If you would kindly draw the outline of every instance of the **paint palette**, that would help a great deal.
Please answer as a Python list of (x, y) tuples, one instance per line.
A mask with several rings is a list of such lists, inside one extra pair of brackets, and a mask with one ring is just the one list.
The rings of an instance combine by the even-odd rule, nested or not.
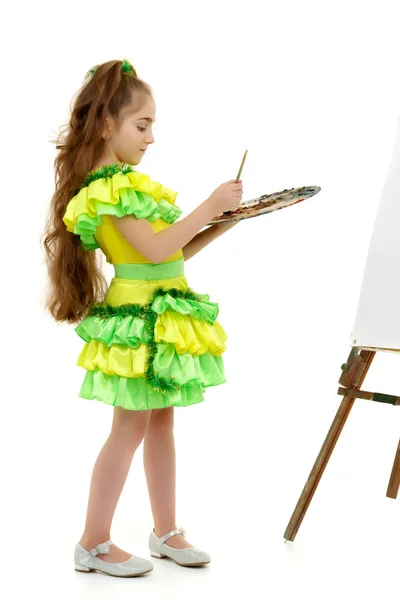
[(306, 186), (302, 187), (287, 189), (271, 194), (265, 194), (255, 199), (246, 201), (240, 204), (235, 210), (222, 213), (209, 222), (208, 225), (224, 222), (232, 222), (259, 216), (268, 213), (276, 211), (301, 202), (313, 196), (322, 190), (320, 186)]

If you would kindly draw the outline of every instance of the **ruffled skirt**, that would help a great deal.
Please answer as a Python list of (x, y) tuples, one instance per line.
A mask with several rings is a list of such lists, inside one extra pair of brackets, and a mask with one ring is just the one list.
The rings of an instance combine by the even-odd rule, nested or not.
[[(185, 274), (159, 279), (135, 279), (116, 277), (112, 279), (103, 302), (93, 306), (90, 313), (74, 330), (85, 342), (77, 362), (86, 372), (79, 396), (86, 399), (94, 399), (130, 410), (143, 410), (163, 408), (171, 406), (186, 406), (203, 401), (205, 388), (226, 382), (222, 354), (226, 349), (227, 334), (217, 320), (219, 309), (217, 303), (211, 302), (207, 294), (197, 294), (189, 287)], [(163, 274), (168, 273), (168, 263), (163, 263)], [(143, 265), (129, 265), (140, 270)]]

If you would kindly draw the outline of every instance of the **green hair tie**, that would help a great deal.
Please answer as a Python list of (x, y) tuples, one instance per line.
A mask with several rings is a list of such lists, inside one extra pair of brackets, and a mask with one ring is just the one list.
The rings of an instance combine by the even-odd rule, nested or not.
[[(125, 74), (134, 75), (132, 76), (137, 76), (136, 70), (133, 66), (128, 60), (124, 59), (122, 62), (121, 68), (121, 72)], [(96, 65), (88, 71), (85, 77), (85, 78), (89, 76), (93, 77), (94, 76), (96, 71), (101, 65)]]
[(136, 70), (135, 69), (131, 63), (128, 60), (124, 59), (122, 63), (121, 69), (122, 73), (129, 74), (136, 76), (137, 76)]
[(96, 65), (96, 66), (90, 69), (87, 73), (85, 77), (86, 79), (89, 76), (93, 77), (98, 67), (102, 65)]

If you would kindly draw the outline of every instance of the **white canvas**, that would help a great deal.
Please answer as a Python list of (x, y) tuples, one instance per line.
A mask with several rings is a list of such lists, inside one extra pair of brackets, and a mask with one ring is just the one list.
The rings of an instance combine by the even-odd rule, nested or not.
[(365, 349), (400, 352), (400, 119), (399, 119), (394, 147), (373, 230), (363, 278), (355, 322), (351, 336), (351, 345)]

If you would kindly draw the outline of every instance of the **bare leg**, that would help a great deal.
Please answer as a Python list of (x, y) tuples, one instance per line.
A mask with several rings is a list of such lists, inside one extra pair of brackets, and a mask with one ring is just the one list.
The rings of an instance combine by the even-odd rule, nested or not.
[[(151, 410), (145, 411), (126, 410), (115, 406), (112, 426), (110, 434), (99, 454), (93, 469), (87, 511), (85, 528), (80, 543), (85, 549), (90, 550), (98, 544), (109, 540), (112, 520), (120, 496), (126, 480), (133, 457), (136, 450), (142, 442), (151, 414)], [(120, 562), (128, 559), (131, 555), (113, 544), (110, 548), (111, 552), (107, 555), (98, 555), (99, 558), (108, 562)]]
[[(155, 534), (160, 537), (171, 530), (176, 528), (176, 496), (175, 492), (176, 480), (176, 467), (174, 433), (174, 407), (160, 409), (153, 409), (144, 440), (143, 455), (145, 471), (153, 517)], [(166, 543), (171, 546), (178, 549), (194, 547), (182, 536), (178, 535), (171, 538)]]

